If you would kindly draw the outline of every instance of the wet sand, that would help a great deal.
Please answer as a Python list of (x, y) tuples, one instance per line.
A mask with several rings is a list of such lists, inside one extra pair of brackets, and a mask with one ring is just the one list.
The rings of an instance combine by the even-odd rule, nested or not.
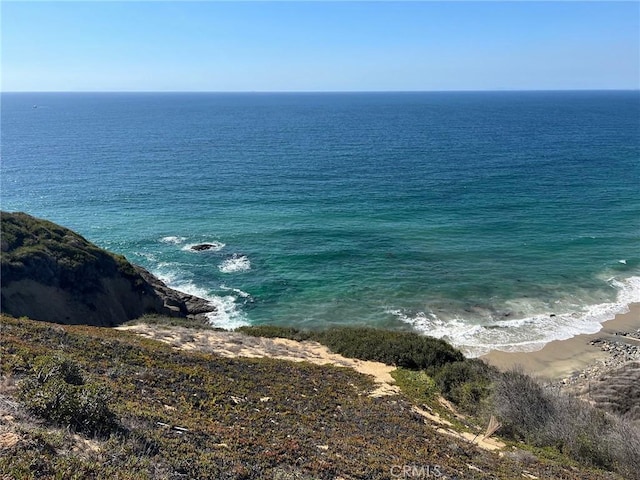
[(591, 343), (599, 339), (619, 339), (616, 333), (634, 331), (640, 329), (640, 303), (630, 305), (630, 312), (616, 315), (614, 319), (604, 323), (602, 328), (598, 333), (579, 335), (566, 340), (551, 341), (540, 350), (532, 352), (509, 352), (493, 351), (481, 357), (486, 362), (502, 370), (507, 370), (517, 367), (534, 376), (550, 380), (556, 380), (571, 376), (575, 372), (581, 371), (593, 364), (607, 359), (609, 354), (601, 349), (599, 345)]

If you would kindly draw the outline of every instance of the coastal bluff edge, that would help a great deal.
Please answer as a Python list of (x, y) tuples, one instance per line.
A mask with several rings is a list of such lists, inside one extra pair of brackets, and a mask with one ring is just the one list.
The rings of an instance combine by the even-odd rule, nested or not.
[(206, 314), (216, 310), (206, 300), (169, 288), (159, 279), (143, 268), (128, 262), (124, 256), (111, 253), (97, 246), (71, 230), (49, 221), (37, 218), (22, 212), (4, 212), (0, 212), (1, 287), (0, 308), (2, 312), (17, 317), (25, 316), (33, 319), (64, 324), (86, 324), (96, 326), (115, 326), (147, 314), (152, 314), (206, 320)]

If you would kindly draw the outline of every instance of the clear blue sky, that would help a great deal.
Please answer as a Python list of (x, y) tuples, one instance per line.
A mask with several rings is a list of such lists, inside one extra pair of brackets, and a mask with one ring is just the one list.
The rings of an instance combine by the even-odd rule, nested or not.
[(545, 89), (640, 89), (640, 2), (609, 2), (216, 2), (154, 1), (132, 2), (35, 2), (2, 0), (2, 91), (375, 91)]

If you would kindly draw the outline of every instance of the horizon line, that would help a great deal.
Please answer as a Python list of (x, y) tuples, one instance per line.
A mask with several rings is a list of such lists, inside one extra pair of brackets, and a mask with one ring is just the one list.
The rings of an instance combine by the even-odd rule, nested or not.
[(568, 88), (546, 89), (478, 89), (426, 90), (12, 90), (4, 91), (0, 90), (0, 94), (11, 93), (11, 94), (34, 93), (117, 93), (138, 94), (151, 93), (160, 94), (164, 93), (171, 94), (202, 94), (206, 93), (211, 94), (346, 94), (369, 93), (492, 93), (545, 92), (603, 92), (607, 91), (612, 92), (616, 91), (625, 92), (636, 92), (640, 91), (640, 87), (636, 88)]

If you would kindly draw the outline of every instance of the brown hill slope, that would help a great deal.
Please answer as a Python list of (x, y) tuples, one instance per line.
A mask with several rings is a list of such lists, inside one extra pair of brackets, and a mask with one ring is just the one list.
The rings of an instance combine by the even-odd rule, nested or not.
[(1, 249), (2, 253), (1, 272), (1, 310), (8, 314), (59, 323), (105, 326), (117, 325), (147, 313), (155, 313), (174, 316), (183, 316), (201, 314), (214, 309), (205, 301), (170, 289), (147, 271), (131, 264), (122, 256), (116, 255), (99, 248), (76, 233), (49, 221), (38, 219), (27, 214), (1, 212)]
[[(321, 480), (390, 480), (400, 478), (433, 478), (467, 480), (561, 479), (568, 480), (622, 480), (618, 475), (588, 469), (575, 464), (564, 465), (565, 459), (546, 459), (512, 447), (503, 453), (483, 450), (466, 441), (439, 433), (429, 421), (417, 414), (411, 400), (402, 394), (374, 398), (369, 395), (376, 386), (371, 379), (348, 368), (261, 358), (225, 358), (210, 352), (186, 351), (124, 331), (83, 326), (62, 326), (0, 316), (0, 369), (6, 380), (0, 383), (0, 476), (24, 479), (80, 478), (85, 479), (114, 479)], [(120, 426), (101, 436), (55, 428), (27, 414), (13, 392), (40, 371), (43, 357), (51, 360), (61, 356), (79, 367), (87, 391), (109, 392), (103, 398)], [(58, 381), (46, 387), (53, 393), (81, 388)], [(101, 413), (95, 406), (86, 415)]]

